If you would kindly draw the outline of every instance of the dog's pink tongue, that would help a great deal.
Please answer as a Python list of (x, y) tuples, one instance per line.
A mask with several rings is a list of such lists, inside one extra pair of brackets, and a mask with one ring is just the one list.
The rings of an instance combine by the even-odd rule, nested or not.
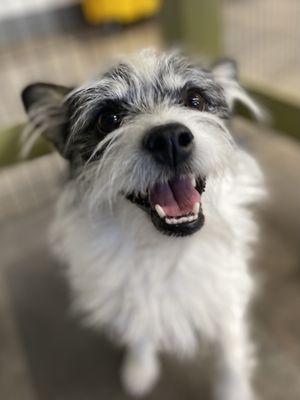
[(200, 195), (198, 191), (193, 187), (190, 177), (180, 177), (175, 178), (167, 183), (158, 183), (150, 190), (150, 194), (149, 198), (152, 209), (157, 204), (161, 206), (167, 216), (174, 217), (179, 217), (187, 214), (192, 212), (195, 203), (200, 201)]

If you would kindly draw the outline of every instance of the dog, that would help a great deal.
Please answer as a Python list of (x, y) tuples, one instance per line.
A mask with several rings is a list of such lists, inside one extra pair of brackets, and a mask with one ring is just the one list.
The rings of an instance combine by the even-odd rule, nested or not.
[(70, 174), (59, 198), (51, 235), (55, 252), (67, 266), (66, 274), (74, 294), (74, 309), (81, 312), (85, 323), (102, 330), (127, 349), (121, 371), (121, 380), (127, 392), (133, 396), (144, 396), (152, 390), (160, 375), (159, 352), (169, 352), (181, 357), (192, 356), (195, 352), (200, 338), (214, 344), (218, 354), (215, 388), (216, 400), (252, 400), (254, 396), (251, 380), (254, 357), (248, 326), (248, 306), (256, 287), (248, 266), (253, 244), (257, 237), (257, 226), (249, 206), (262, 198), (264, 191), (263, 175), (255, 160), (236, 144), (230, 133), (230, 121), (236, 100), (242, 102), (256, 115), (260, 115), (260, 109), (238, 82), (236, 63), (224, 59), (207, 70), (178, 53), (143, 50), (114, 63), (85, 85), (75, 88), (43, 83), (31, 84), (23, 90), (22, 99), (29, 116), (31, 129), (44, 135), (68, 162)]

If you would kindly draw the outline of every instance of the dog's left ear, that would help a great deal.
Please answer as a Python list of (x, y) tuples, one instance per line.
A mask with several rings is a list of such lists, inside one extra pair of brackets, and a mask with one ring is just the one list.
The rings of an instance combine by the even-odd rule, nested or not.
[(67, 138), (67, 127), (68, 110), (65, 102), (65, 98), (72, 89), (67, 87), (48, 83), (35, 83), (26, 87), (23, 91), (21, 97), (26, 111), (30, 119), (29, 134), (30, 138), (25, 138), (27, 141), (24, 146), (30, 147), (30, 140), (38, 135), (42, 135), (51, 142), (62, 155), (66, 157), (66, 151), (65, 146)]
[(247, 92), (240, 84), (238, 79), (238, 75), (237, 64), (234, 60), (230, 59), (223, 59), (215, 63), (212, 67), (212, 73), (216, 82), (220, 84), (223, 88), (226, 100), (232, 112), (236, 103), (239, 102), (243, 104), (253, 113), (256, 118), (260, 119), (264, 119), (265, 115), (263, 111)]

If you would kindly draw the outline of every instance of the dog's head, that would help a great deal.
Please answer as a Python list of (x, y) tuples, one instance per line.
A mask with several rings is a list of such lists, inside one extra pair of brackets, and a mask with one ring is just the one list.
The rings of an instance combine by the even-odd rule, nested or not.
[(244, 101), (256, 113), (256, 106), (237, 82), (235, 64), (227, 60), (216, 65), (210, 70), (206, 70), (175, 54), (158, 54), (152, 51), (144, 51), (114, 66), (92, 82), (75, 89), (40, 83), (28, 86), (23, 92), (22, 98), (34, 127), (41, 130), (46, 137), (51, 140), (62, 155), (69, 160), (74, 179), (84, 188), (85, 194), (94, 204), (106, 202), (114, 206), (122, 196), (147, 213), (155, 227), (163, 233), (179, 236), (189, 235), (200, 229), (205, 222), (200, 200), (208, 178), (222, 172), (230, 163), (234, 145), (226, 125), (236, 99)]

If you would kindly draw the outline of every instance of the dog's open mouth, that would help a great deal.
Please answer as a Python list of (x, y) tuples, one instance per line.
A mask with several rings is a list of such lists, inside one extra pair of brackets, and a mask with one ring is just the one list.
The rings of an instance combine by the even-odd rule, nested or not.
[(204, 223), (204, 217), (201, 205), (201, 196), (205, 189), (205, 178), (197, 178), (189, 176), (181, 176), (173, 178), (167, 182), (163, 183), (157, 183), (147, 191), (145, 195), (140, 194), (136, 196), (132, 194), (127, 196), (128, 199), (140, 207), (149, 214), (154, 225), (158, 230), (165, 234), (179, 236), (184, 236), (192, 234), (201, 228)]

